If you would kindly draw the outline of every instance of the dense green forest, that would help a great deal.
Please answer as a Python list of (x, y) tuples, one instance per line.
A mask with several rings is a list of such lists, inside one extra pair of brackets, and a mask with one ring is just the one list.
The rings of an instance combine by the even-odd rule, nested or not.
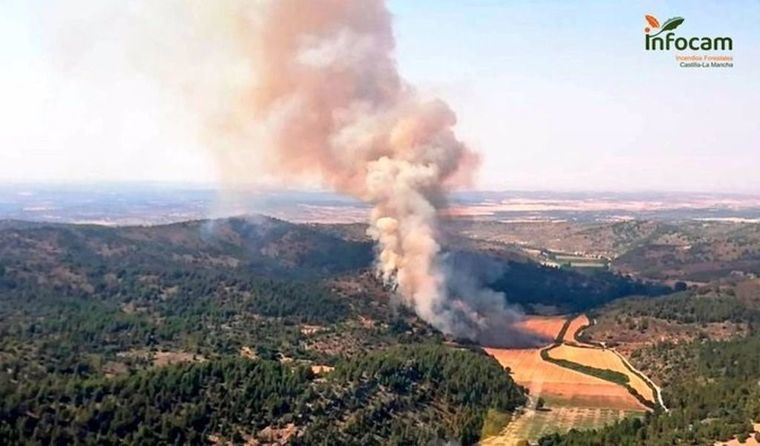
[(583, 311), (603, 304), (617, 298), (638, 294), (652, 296), (668, 293), (672, 290), (666, 286), (638, 281), (604, 270), (575, 271), (519, 262), (508, 262), (507, 266), (499, 277), (487, 284), (492, 288), (506, 293), (510, 302), (526, 305), (536, 303), (557, 307), (560, 311), (569, 313)]
[[(285, 223), (253, 225), (262, 235), (254, 240), (240, 239), (239, 231), (251, 235), (254, 229), (239, 226), (237, 220), (231, 220), (228, 226), (220, 226), (214, 236), (204, 234), (201, 225), (175, 224), (172, 232), (163, 227), (117, 229), (85, 226), (36, 226), (0, 230), (0, 366), (29, 380), (53, 372), (87, 375), (118, 369), (139, 369), (145, 367), (145, 357), (156, 351), (181, 351), (207, 358), (236, 353), (248, 346), (261, 358), (290, 357), (331, 363), (338, 350), (361, 349), (364, 344), (377, 346), (435, 338), (439, 336), (402, 309), (390, 307), (386, 294), (376, 295), (371, 288), (376, 282), (351, 275), (347, 280), (360, 290), (350, 295), (334, 286), (333, 280), (343, 280), (341, 275), (314, 276), (314, 261), (306, 248), (322, 249), (320, 237), (310, 238), (311, 230)], [(283, 245), (299, 244), (300, 249), (274, 256), (250, 254), (247, 248), (267, 246), (267, 239)], [(322, 236), (329, 240), (336, 257), (342, 249), (351, 255), (357, 245)], [(260, 270), (245, 262), (246, 258), (263, 257), (278, 267)], [(291, 271), (283, 278), (272, 278), (269, 271), (279, 268)], [(303, 325), (317, 326), (318, 333), (304, 334)], [(367, 325), (356, 322), (360, 316), (371, 322)], [(229, 253), (247, 252), (236, 257)]]
[(760, 297), (738, 296), (734, 287), (716, 285), (683, 291), (654, 299), (643, 297), (629, 298), (616, 301), (608, 305), (605, 311), (616, 311), (629, 316), (640, 317), (650, 317), (682, 323), (704, 323), (729, 321), (739, 323), (745, 323), (760, 320)]
[[(148, 287), (152, 275), (188, 271), (234, 272), (282, 280), (315, 280), (372, 267), (373, 255), (370, 240), (342, 234), (334, 228), (294, 224), (265, 217), (255, 217), (250, 219), (236, 218), (222, 220), (187, 222), (161, 226), (112, 228), (86, 225), (8, 224), (0, 233), (0, 268), (7, 270), (9, 284), (25, 276), (61, 288), (71, 288), (86, 292), (110, 288), (128, 272), (143, 272), (147, 276), (138, 279)], [(654, 295), (669, 292), (670, 288), (641, 282), (606, 271), (583, 272), (545, 267), (529, 261), (516, 261), (474, 251), (450, 250), (443, 246), (456, 269), (465, 264), (474, 273), (479, 273), (484, 265), (496, 272), (481, 278), (483, 283), (505, 293), (512, 303), (550, 305), (567, 312), (584, 310), (631, 294)]]
[[(476, 442), (491, 413), (502, 419), (526, 398), (496, 361), (480, 352), (444, 346), (441, 334), (389, 299), (390, 292), (369, 271), (373, 252), (370, 243), (316, 227), (258, 218), (180, 223), (166, 226), (113, 228), (90, 226), (7, 223), (0, 232), (0, 391), (4, 400), (0, 417), (0, 444), (61, 444), (191, 444), (285, 438), (293, 444), (424, 444), (434, 439)], [(548, 305), (566, 311), (590, 308), (630, 294), (654, 295), (670, 290), (607, 272), (582, 273), (490, 257), (495, 273), (480, 279), (506, 294), (511, 303)], [(669, 308), (688, 309), (674, 298), (642, 300), (641, 311), (664, 317)], [(755, 316), (731, 312), (726, 317), (744, 320)], [(710, 315), (715, 309), (695, 309), (691, 314)], [(326, 365), (336, 367), (325, 375), (319, 368)], [(709, 373), (705, 370), (689, 369), (691, 373)]]
[[(366, 243), (348, 241), (312, 228), (268, 219), (232, 219), (213, 223), (195, 222), (156, 227), (110, 228), (87, 226), (7, 224), (0, 232), (0, 444), (205, 444), (214, 442), (285, 439), (294, 444), (422, 444), (434, 439), (459, 441), (468, 444), (477, 440), (489, 413), (506, 414), (525, 401), (524, 393), (492, 358), (479, 351), (444, 346), (442, 335), (388, 298), (390, 294), (372, 274), (362, 270), (373, 254)], [(325, 374), (325, 365), (336, 367)]]
[(114, 378), (76, 376), (52, 374), (40, 380), (22, 383), (2, 381), (0, 387), (3, 403), (0, 413), (0, 444), (206, 444), (214, 437), (238, 443), (279, 428), (290, 432), (292, 444), (421, 444), (434, 439), (455, 439), (469, 445), (478, 439), (488, 410), (510, 411), (524, 402), (524, 394), (493, 359), (481, 353), (435, 345), (414, 345), (377, 352), (360, 359), (341, 361), (327, 379), (316, 379), (309, 368), (270, 361), (230, 357), (212, 361), (156, 368)]
[[(369, 266), (372, 256), (370, 244), (343, 237), (333, 231), (262, 218), (178, 223), (166, 226), (113, 228), (94, 226), (7, 223), (0, 232), (0, 347), (0, 363), (18, 375), (38, 376), (51, 371), (82, 374), (103, 372), (115, 368), (139, 369), (144, 366), (145, 351), (182, 351), (205, 357), (236, 353), (248, 346), (261, 358), (290, 357), (333, 363), (336, 355), (361, 352), (369, 345), (378, 346), (438, 337), (426, 324), (415, 323), (408, 311), (388, 304), (388, 292), (361, 268)], [(535, 302), (583, 308), (631, 292), (649, 290), (646, 286), (615, 275), (596, 277), (529, 264), (499, 263), (494, 285), (507, 292), (511, 302)], [(304, 333), (304, 325), (316, 326), (309, 335)]]

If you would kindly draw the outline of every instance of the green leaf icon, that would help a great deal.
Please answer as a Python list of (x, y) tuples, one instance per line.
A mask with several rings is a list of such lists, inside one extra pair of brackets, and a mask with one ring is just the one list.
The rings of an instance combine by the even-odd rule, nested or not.
[(665, 24), (662, 27), (662, 31), (668, 31), (676, 29), (679, 26), (685, 21), (685, 19), (681, 17), (675, 17), (667, 20)]
[(652, 37), (656, 36), (662, 33), (662, 32), (675, 30), (678, 27), (686, 20), (681, 17), (674, 17), (667, 20), (662, 26), (659, 32), (653, 35)]

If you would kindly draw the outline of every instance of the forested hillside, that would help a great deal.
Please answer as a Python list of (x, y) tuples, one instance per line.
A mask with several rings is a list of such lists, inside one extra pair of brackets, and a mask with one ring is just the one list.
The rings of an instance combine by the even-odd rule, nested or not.
[[(372, 244), (362, 233), (362, 226), (349, 225), (341, 226), (299, 225), (264, 217), (251, 217), (178, 223), (164, 226), (113, 228), (89, 225), (59, 225), (6, 222), (0, 231), (0, 279), (6, 288), (18, 287), (19, 293), (43, 293), (51, 290), (57, 294), (106, 296), (106, 300), (118, 300), (120, 304), (132, 302), (139, 308), (140, 300), (165, 301), (174, 296), (184, 296), (177, 287), (207, 296), (216, 293), (220, 283), (237, 282), (225, 288), (231, 290), (252, 277), (303, 282), (314, 282), (371, 268), (373, 256)], [(457, 240), (451, 244), (468, 249), (447, 249), (446, 258), (455, 266), (477, 275), (482, 282), (506, 294), (511, 303), (551, 305), (557, 311), (578, 311), (630, 294), (659, 294), (669, 291), (664, 287), (642, 283), (608, 272), (581, 272), (544, 267), (524, 259), (519, 261), (498, 246), (482, 246)]]
[(735, 271), (760, 275), (760, 223), (748, 221), (711, 221), (676, 218), (639, 219), (618, 221), (613, 215), (603, 219), (594, 221), (571, 218), (566, 220), (526, 221), (500, 221), (453, 219), (447, 222), (451, 232), (476, 238), (485, 241), (502, 243), (519, 249), (528, 248), (569, 253), (581, 253), (588, 256), (609, 259), (614, 270), (640, 277), (661, 280), (665, 279), (707, 282), (724, 277)]
[(526, 397), (496, 361), (479, 351), (444, 346), (442, 335), (391, 300), (389, 291), (367, 270), (372, 254), (369, 243), (349, 240), (311, 227), (258, 218), (184, 223), (166, 226), (118, 228), (7, 223), (0, 234), (0, 444), (192, 444), (288, 441), (296, 444), (420, 444), (436, 438), (472, 443), (479, 438), (488, 413), (501, 420)]
[(275, 361), (228, 357), (213, 361), (156, 368), (114, 378), (50, 375), (37, 381), (15, 382), (3, 381), (0, 386), (3, 404), (0, 414), (0, 443), (5, 444), (204, 444), (222, 441), (234, 442), (288, 440), (294, 444), (422, 444), (434, 439), (455, 439), (469, 445), (478, 439), (485, 418), (489, 411), (509, 412), (524, 401), (523, 393), (493, 359), (483, 354), (443, 346), (415, 345), (378, 352), (361, 359), (340, 361), (327, 379), (316, 379), (309, 367), (284, 364)]

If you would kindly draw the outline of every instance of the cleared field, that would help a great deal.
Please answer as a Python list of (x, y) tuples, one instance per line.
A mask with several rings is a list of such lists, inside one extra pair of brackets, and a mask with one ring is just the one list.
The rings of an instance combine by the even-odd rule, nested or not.
[(541, 396), (550, 400), (578, 406), (639, 410), (644, 410), (643, 406), (621, 386), (550, 363), (541, 359), (539, 349), (523, 349), (515, 350), (485, 349), (488, 353), (492, 355), (504, 366), (511, 369), (513, 380), (529, 389), (531, 396), (537, 397)]
[(577, 332), (582, 328), (589, 325), (590, 321), (588, 317), (584, 314), (582, 314), (573, 319), (568, 327), (565, 335), (563, 341), (567, 343), (576, 343), (574, 337)]
[(574, 268), (606, 268), (607, 264), (603, 263), (585, 262), (573, 262), (570, 266)]
[[(490, 446), (515, 445), (521, 440), (535, 441), (542, 436), (555, 432), (562, 432), (572, 429), (587, 429), (600, 427), (625, 417), (642, 415), (647, 409), (623, 386), (546, 361), (541, 358), (541, 348), (523, 349), (484, 348), (503, 366), (509, 369), (514, 380), (528, 389), (532, 403), (528, 407), (534, 407), (539, 396), (545, 400), (547, 410), (524, 409), (497, 435), (485, 439), (481, 444)], [(551, 357), (557, 357), (554, 352), (563, 348), (560, 354), (568, 356), (566, 359), (593, 367), (620, 371), (631, 377), (631, 383), (645, 397), (652, 398), (650, 389), (638, 376), (631, 374), (613, 352), (594, 348), (585, 348), (563, 344), (550, 351)], [(564, 325), (567, 317), (529, 317), (522, 324), (524, 329), (547, 338), (547, 346), (552, 344)], [(591, 322), (584, 314), (573, 319), (569, 325), (564, 337), (564, 342), (573, 342), (573, 334)]]
[(564, 324), (566, 320), (566, 316), (528, 316), (518, 325), (525, 330), (548, 339), (548, 343), (554, 340)]
[(564, 406), (545, 411), (526, 410), (520, 414), (497, 436), (487, 438), (479, 444), (486, 446), (512, 446), (518, 444), (522, 440), (536, 441), (540, 437), (557, 432), (565, 432), (573, 428), (578, 429), (589, 429), (598, 428), (630, 416), (640, 416), (641, 412), (603, 408), (588, 408)]
[(645, 398), (651, 401), (655, 401), (655, 397), (650, 387), (637, 375), (631, 372), (624, 364), (621, 359), (610, 350), (595, 348), (587, 348), (579, 347), (563, 344), (549, 351), (551, 358), (566, 360), (596, 368), (616, 371), (624, 374), (629, 377), (629, 385)]
[[(485, 348), (501, 365), (510, 369), (513, 379), (519, 384), (528, 388), (532, 397), (536, 398), (540, 396), (558, 403), (594, 408), (606, 408), (622, 410), (642, 410), (646, 409), (626, 389), (619, 385), (544, 361), (540, 356), (540, 348), (524, 349), (509, 349)], [(553, 340), (559, 333), (566, 320), (565, 316), (533, 316), (525, 319), (521, 324), (525, 329)], [(565, 337), (569, 339), (574, 332), (590, 322), (584, 314), (572, 320)]]
[(485, 348), (487, 352), (496, 358), (502, 366), (510, 368), (513, 379), (518, 383), (528, 388), (532, 397), (541, 396), (548, 400), (555, 401), (562, 404), (598, 408), (606, 408), (626, 410), (642, 410), (646, 409), (626, 389), (619, 385), (544, 361), (540, 356), (540, 349), (501, 349)]

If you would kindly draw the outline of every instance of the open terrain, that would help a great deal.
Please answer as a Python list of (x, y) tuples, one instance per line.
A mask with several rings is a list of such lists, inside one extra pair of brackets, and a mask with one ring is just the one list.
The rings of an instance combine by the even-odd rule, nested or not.
[[(609, 269), (542, 266), (542, 250), (492, 237), (471, 222), (461, 223), (476, 232), (449, 236), (442, 248), (453, 269), (507, 295), (508, 301), (536, 314), (522, 321), (522, 328), (546, 340), (546, 348), (481, 350), (446, 337), (393, 301), (393, 293), (372, 272), (373, 251), (362, 224), (299, 224), (258, 216), (153, 226), (112, 227), (11, 221), (0, 222), (0, 366), (0, 390), (6, 403), (0, 424), (0, 436), (12, 445), (20, 435), (44, 442), (90, 434), (89, 425), (96, 425), (108, 439), (124, 434), (133, 442), (180, 438), (184, 443), (267, 441), (312, 444), (330, 440), (345, 444), (382, 444), (387, 438), (414, 444), (441, 437), (471, 443), (489, 434), (486, 444), (513, 444), (520, 439), (543, 440), (547, 444), (571, 444), (579, 434), (570, 429), (584, 429), (584, 444), (617, 444), (628, 435), (657, 435), (676, 443), (685, 438), (725, 440), (749, 431), (748, 422), (760, 418), (757, 390), (757, 325), (760, 302), (760, 281), (743, 269), (701, 286), (689, 281), (674, 288), (615, 274), (615, 257)], [(662, 387), (668, 413), (652, 412), (617, 381), (621, 376), (649, 402), (644, 380), (631, 373), (617, 352)], [(743, 223), (709, 223), (698, 231), (740, 231), (749, 253), (755, 245), (751, 227)], [(163, 413), (141, 412), (149, 403), (161, 405)], [(458, 223), (448, 222), (443, 230), (456, 232)], [(571, 256), (593, 258), (596, 253), (580, 252)], [(651, 437), (630, 444), (653, 445)], [(242, 391), (226, 394), (230, 382)], [(128, 423), (136, 412), (143, 424)], [(681, 232), (698, 226), (676, 224)], [(625, 223), (619, 236), (636, 225)], [(508, 227), (496, 222), (494, 234)], [(581, 314), (573, 319), (552, 314)], [(276, 398), (286, 387), (294, 392)], [(219, 412), (209, 407), (237, 408)], [(241, 411), (252, 403), (257, 411)], [(198, 393), (199, 387), (219, 393)]]
[(540, 440), (541, 446), (628, 444), (638, 446), (684, 444), (753, 444), (760, 412), (760, 363), (758, 353), (760, 349), (760, 281), (738, 277), (727, 277), (709, 284), (658, 298), (633, 297), (621, 299), (594, 310), (594, 317), (600, 322), (583, 332), (580, 336), (584, 342), (597, 345), (602, 343), (626, 354), (633, 366), (662, 386), (662, 403), (668, 410), (657, 410), (643, 420), (628, 418), (619, 423), (599, 429), (547, 435)]
[(517, 383), (526, 387), (533, 398), (541, 397), (548, 401), (576, 406), (641, 410), (645, 409), (625, 389), (613, 383), (550, 363), (542, 359), (540, 355), (540, 349), (519, 349), (503, 351), (487, 348), (487, 352), (492, 355), (505, 367), (509, 367), (513, 378)]
[(501, 243), (519, 250), (536, 261), (550, 266), (583, 269), (609, 269), (637, 277), (673, 283), (677, 281), (704, 283), (729, 275), (756, 276), (760, 274), (760, 220), (684, 220), (674, 221), (657, 219), (647, 220), (601, 221), (568, 220), (552, 221), (496, 221), (480, 219), (464, 220), (450, 220), (451, 230), (474, 238)]
[(640, 377), (629, 370), (619, 356), (609, 349), (602, 349), (591, 347), (581, 347), (564, 344), (548, 352), (551, 358), (568, 361), (603, 370), (609, 370), (623, 374), (628, 377), (628, 384), (647, 400), (652, 401), (656, 400), (652, 390), (646, 382)]
[(520, 322), (520, 326), (527, 331), (538, 335), (549, 340), (554, 340), (562, 330), (562, 329), (566, 322), (567, 316), (558, 315), (556, 316), (529, 316)]
[(680, 364), (674, 365), (658, 357), (666, 352), (674, 358), (684, 354), (683, 346), (696, 342), (703, 342), (707, 340), (728, 341), (745, 337), (752, 334), (752, 322), (760, 311), (760, 279), (729, 278), (699, 288), (676, 293), (657, 299), (633, 297), (615, 301), (596, 311), (596, 324), (583, 332), (583, 339), (613, 347), (659, 385), (667, 385), (678, 372)]
[[(509, 368), (510, 373), (517, 383), (528, 388), (532, 398), (541, 398), (559, 403), (581, 406), (636, 410), (646, 409), (622, 387), (614, 383), (548, 362), (541, 357), (542, 348), (508, 349), (486, 348), (487, 352), (496, 358), (505, 368)], [(563, 339), (571, 343), (572, 335), (569, 328), (579, 329), (587, 324), (589, 319), (584, 315), (572, 318), (568, 323), (567, 318), (528, 317), (522, 324), (527, 329), (555, 339), (562, 333), (563, 325), (568, 324)], [(596, 348), (588, 348), (574, 347), (563, 343), (551, 351), (551, 357), (555, 356), (554, 352), (560, 349), (560, 357), (566, 352), (572, 352), (573, 361), (595, 367), (602, 365), (609, 365), (625, 370), (617, 357), (613, 353)]]
[(573, 429), (595, 429), (629, 417), (638, 417), (642, 416), (642, 411), (621, 409), (572, 406), (557, 406), (547, 410), (526, 410), (515, 419), (499, 435), (486, 438), (480, 444), (484, 446), (514, 446), (527, 439), (534, 440), (556, 432), (563, 432)]
[[(526, 387), (530, 396), (530, 402), (502, 432), (484, 441), (483, 445), (513, 445), (522, 440), (536, 440), (544, 435), (576, 429), (597, 428), (629, 416), (640, 416), (648, 409), (622, 385), (550, 362), (543, 358), (541, 353), (546, 347), (528, 349), (502, 349), (486, 348), (487, 352), (493, 356), (509, 371), (515, 382)], [(591, 367), (618, 371), (630, 375), (631, 383), (652, 399), (651, 390), (640, 378), (629, 371), (612, 351), (590, 346), (572, 346), (562, 341), (574, 343), (575, 333), (590, 323), (586, 315), (575, 317), (528, 317), (522, 324), (526, 329), (554, 339), (561, 344), (550, 351), (551, 356), (568, 360)]]
[(582, 341), (578, 339), (578, 335), (583, 330), (591, 325), (591, 321), (586, 314), (581, 314), (572, 319), (568, 325), (564, 336), (562, 340), (565, 344), (575, 345), (580, 344), (582, 345)]

